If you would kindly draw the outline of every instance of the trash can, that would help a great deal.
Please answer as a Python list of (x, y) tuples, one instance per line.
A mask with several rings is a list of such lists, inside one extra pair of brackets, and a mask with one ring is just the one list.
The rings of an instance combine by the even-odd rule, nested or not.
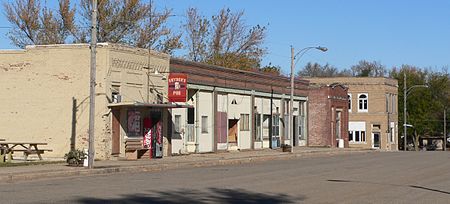
[(342, 139), (338, 139), (338, 148), (344, 148), (344, 140)]

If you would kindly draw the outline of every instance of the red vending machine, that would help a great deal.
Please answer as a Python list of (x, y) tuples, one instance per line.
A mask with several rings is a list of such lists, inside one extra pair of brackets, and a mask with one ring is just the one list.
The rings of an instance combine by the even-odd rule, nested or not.
[(149, 149), (149, 155), (151, 159), (153, 156), (153, 146), (152, 142), (154, 137), (154, 132), (153, 128), (152, 119), (148, 117), (145, 117), (143, 123), (144, 132), (143, 143), (143, 147)]

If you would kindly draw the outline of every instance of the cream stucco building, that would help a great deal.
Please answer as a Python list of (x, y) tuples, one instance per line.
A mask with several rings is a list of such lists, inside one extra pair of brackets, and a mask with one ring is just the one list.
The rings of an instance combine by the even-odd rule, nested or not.
[[(0, 137), (9, 141), (46, 142), (53, 152), (45, 153), (45, 157), (61, 158), (71, 148), (84, 149), (88, 147), (90, 49), (88, 44), (74, 44), (70, 45), (56, 45), (28, 46), (23, 50), (0, 50), (0, 99), (1, 103), (0, 116)], [(161, 74), (155, 74), (155, 69), (161, 73), (168, 72), (169, 66), (169, 56), (144, 49), (135, 48), (109, 43), (99, 43), (97, 49), (97, 73), (95, 119), (95, 139), (96, 159), (107, 159), (113, 157), (124, 157), (126, 141), (134, 136), (128, 133), (127, 117), (133, 115), (137, 122), (141, 123), (142, 119), (153, 114), (158, 114), (158, 120), (165, 120), (170, 105), (162, 105), (167, 101), (163, 96), (167, 95), (167, 82)], [(167, 133), (167, 128), (163, 125), (161, 134)], [(147, 104), (163, 104), (153, 106)], [(133, 114), (140, 110), (140, 114)], [(167, 142), (166, 139), (160, 142)], [(130, 110), (134, 111), (131, 115)]]

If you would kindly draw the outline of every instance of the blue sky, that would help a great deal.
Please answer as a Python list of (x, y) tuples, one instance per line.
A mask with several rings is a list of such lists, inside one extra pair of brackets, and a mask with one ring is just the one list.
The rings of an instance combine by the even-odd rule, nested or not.
[[(431, 1), (421, 0), (349, 0), (342, 1), (332, 0), (173, 0), (158, 0), (154, 1), (156, 8), (172, 8), (176, 16), (170, 18), (171, 27), (177, 30), (181, 22), (185, 20), (184, 13), (188, 7), (197, 7), (203, 15), (208, 16), (215, 14), (223, 7), (229, 7), (234, 11), (243, 10), (245, 14), (245, 20), (248, 25), (264, 25), (268, 28), (266, 41), (264, 45), (269, 53), (264, 57), (263, 65), (270, 63), (274, 65), (280, 65), (284, 73), (289, 73), (290, 63), (290, 44), (298, 51), (303, 47), (320, 45), (326, 47), (330, 50), (325, 53), (315, 50), (311, 50), (301, 58), (296, 67), (297, 70), (309, 61), (323, 64), (328, 63), (341, 69), (348, 68), (362, 60), (377, 61), (389, 68), (406, 64), (415, 65), (421, 67), (429, 67), (436, 71), (440, 71), (442, 67), (450, 65), (449, 61), (450, 45), (450, 0), (435, 0)], [(9, 49), (13, 48), (6, 36), (7, 29), (0, 28), (0, 49)], [(4, 16), (0, 15), (0, 27), (9, 25)], [(176, 52), (180, 55), (184, 52)]]

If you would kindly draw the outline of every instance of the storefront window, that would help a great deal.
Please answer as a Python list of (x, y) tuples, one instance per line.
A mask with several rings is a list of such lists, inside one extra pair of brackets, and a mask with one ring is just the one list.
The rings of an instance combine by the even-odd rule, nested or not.
[(135, 110), (128, 110), (127, 125), (127, 135), (133, 137), (141, 136), (141, 114), (139, 111)]

